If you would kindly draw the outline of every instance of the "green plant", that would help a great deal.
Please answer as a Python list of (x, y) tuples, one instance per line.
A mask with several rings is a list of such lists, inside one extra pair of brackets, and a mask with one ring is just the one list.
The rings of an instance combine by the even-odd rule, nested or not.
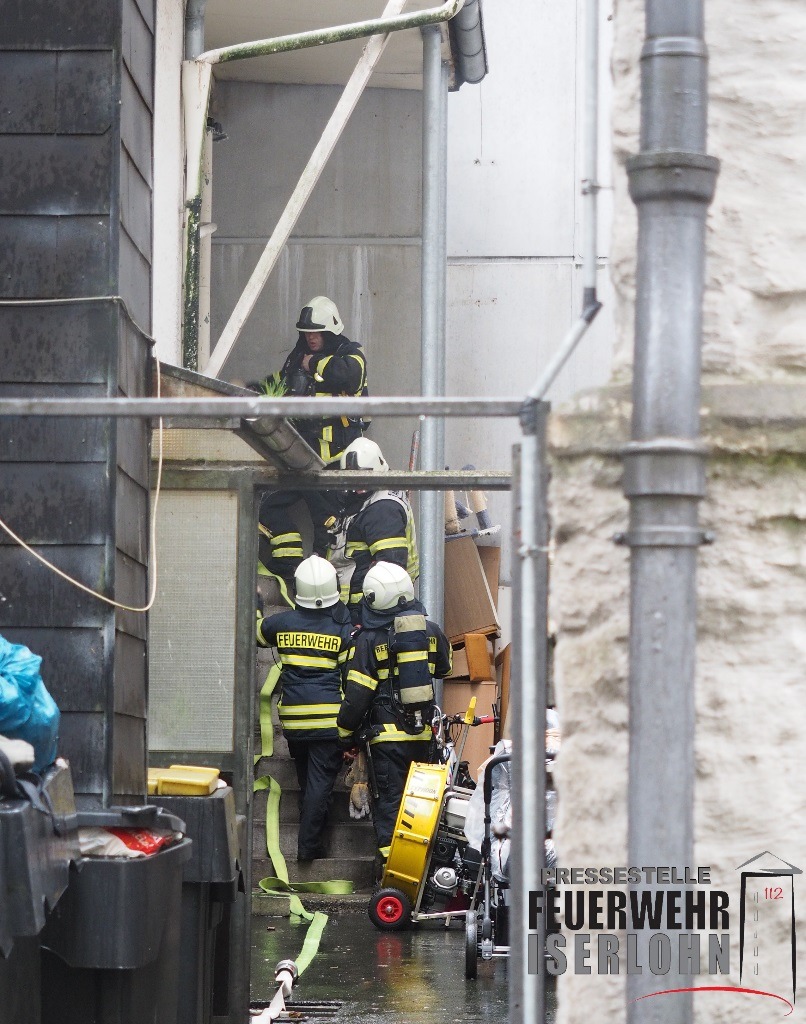
[(288, 388), (286, 382), (281, 377), (279, 373), (275, 372), (264, 379), (260, 384), (262, 394), (271, 397), (282, 397), (288, 393)]

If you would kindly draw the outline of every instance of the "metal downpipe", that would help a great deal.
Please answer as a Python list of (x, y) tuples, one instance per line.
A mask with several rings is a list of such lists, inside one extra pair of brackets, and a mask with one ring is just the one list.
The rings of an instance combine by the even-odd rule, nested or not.
[[(201, 234), (205, 151), (209, 143), (206, 137), (206, 119), (207, 99), (205, 95), (203, 117), (204, 127), (197, 127), (195, 118), (188, 119), (188, 110), (185, 111), (185, 134), (192, 130), (199, 138), (198, 165), (186, 161), (186, 173), (189, 187), (186, 191), (185, 218), (185, 259), (183, 289), (182, 345), (182, 360), (184, 366), (196, 369), (198, 362), (200, 283), (202, 271), (202, 239)], [(207, 0), (187, 0), (184, 30), (184, 52), (186, 61), (194, 61), (204, 51), (204, 23)], [(193, 176), (198, 166), (198, 178)]]
[[(422, 29), (423, 46), (422, 223), (421, 288), (421, 392), (424, 397), (440, 397), (445, 391), (444, 326), (445, 280), (445, 243), (444, 190), (446, 130), (446, 79), (443, 73), (441, 57), (441, 32), (438, 25)], [(441, 624), (444, 617), (444, 498), (439, 492), (421, 492), (419, 541), (421, 565), (419, 597), (432, 617)], [(444, 424), (436, 417), (422, 417), (420, 443), (420, 465), (423, 470), (434, 471), (444, 469)], [(437, 700), (441, 703), (442, 687), (440, 683), (437, 688)]]
[[(630, 503), (630, 530), (621, 540), (630, 546), (630, 718), (628, 864), (676, 866), (680, 870), (693, 864), (694, 735), (694, 689), (697, 609), (696, 578), (697, 547), (706, 540), (698, 525), (698, 504), (704, 494), (705, 458), (699, 439), (701, 316), (704, 270), (706, 212), (714, 189), (719, 162), (706, 155), (707, 53), (703, 39), (703, 0), (646, 0), (646, 41), (642, 52), (641, 151), (627, 163), (631, 196), (638, 209), (638, 219), (632, 441), (624, 450), (624, 491)], [(692, 1018), (691, 993), (681, 993), (648, 1002), (633, 1001), (654, 991), (686, 986), (691, 980), (676, 973), (674, 961), (670, 973), (658, 978), (647, 972), (627, 976), (627, 1018), (630, 1024), (688, 1024)]]

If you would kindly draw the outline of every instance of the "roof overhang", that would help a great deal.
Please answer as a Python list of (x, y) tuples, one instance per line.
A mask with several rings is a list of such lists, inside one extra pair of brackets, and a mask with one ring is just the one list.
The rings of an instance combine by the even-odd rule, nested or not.
[[(278, 0), (208, 0), (205, 15), (205, 50), (246, 42), (353, 23), (381, 16), (383, 5), (379, 0), (297, 0), (292, 4)], [(364, 38), (218, 65), (213, 73), (220, 79), (283, 84), (343, 85), (348, 79), (366, 43)], [(450, 89), (456, 89), (464, 82), (479, 82), (486, 71), (486, 56), (481, 18), (481, 0), (466, 0), (465, 6), (451, 23), (443, 26), (443, 56), (451, 68)], [(422, 39), (417, 28), (394, 32), (370, 82), (371, 87), (420, 90), (422, 86)], [(404, 14), (436, 7), (437, 0), (408, 0)]]

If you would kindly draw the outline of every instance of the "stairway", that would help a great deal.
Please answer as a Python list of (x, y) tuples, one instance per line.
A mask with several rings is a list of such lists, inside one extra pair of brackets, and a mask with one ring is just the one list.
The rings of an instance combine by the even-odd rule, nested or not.
[[(372, 890), (376, 840), (370, 819), (355, 821), (348, 816), (349, 789), (345, 784), (343, 771), (334, 787), (329, 825), (324, 837), (328, 856), (302, 865), (296, 861), (299, 790), (295, 769), (279, 724), (275, 696), (272, 702), (272, 718), (274, 726), (274, 754), (258, 763), (257, 775), (270, 775), (281, 787), (280, 818), (280, 849), (285, 859), (291, 881), (321, 881), (333, 879), (352, 880), (355, 892), (368, 892)], [(255, 888), (261, 878), (276, 874), (267, 855), (265, 836), (265, 816), (267, 792), (255, 793), (253, 808), (253, 825), (252, 876)], [(286, 608), (280, 603), (276, 586), (265, 577), (258, 577), (259, 586), (264, 598), (264, 616), (269, 616)], [(256, 686), (259, 694), (274, 659), (271, 650), (257, 648)], [(255, 725), (255, 750), (260, 751), (260, 727), (257, 719)]]

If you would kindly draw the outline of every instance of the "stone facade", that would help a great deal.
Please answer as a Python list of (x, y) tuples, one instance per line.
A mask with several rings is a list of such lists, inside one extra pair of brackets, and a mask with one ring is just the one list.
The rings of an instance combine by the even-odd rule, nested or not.
[[(696, 702), (695, 864), (712, 867), (713, 885), (731, 893), (731, 972), (727, 979), (698, 978), (693, 982), (738, 984), (738, 865), (765, 850), (806, 869), (806, 817), (803, 813), (806, 769), (806, 389), (806, 210), (801, 185), (806, 154), (803, 120), (806, 80), (799, 70), (806, 33), (806, 8), (781, 1), (765, 4), (763, 19), (756, 4), (711, 0), (706, 9), (710, 65), (710, 153), (723, 162), (709, 219), (707, 281), (704, 309), (702, 434), (711, 451), (701, 522), (716, 540), (699, 552)], [(636, 212), (627, 195), (624, 159), (638, 149), (639, 57), (644, 34), (643, 5), (637, 0), (618, 0), (615, 11), (613, 144), (617, 163), (612, 275), (617, 294), (615, 367), (612, 386), (580, 396), (554, 416), (550, 427), (553, 458), (552, 507), (555, 549), (552, 571), (552, 616), (557, 624), (558, 701), (565, 741), (557, 773), (560, 797), (557, 843), (561, 865), (626, 865), (627, 698), (629, 555), (611, 539), (628, 524), (618, 449), (629, 437)], [(569, 973), (559, 983), (559, 1024), (594, 1020), (625, 1021), (624, 978), (575, 977)], [(694, 997), (695, 1021), (753, 1022), (772, 1007), (754, 997), (738, 996)], [(797, 930), (806, 931), (806, 887), (795, 878)]]

